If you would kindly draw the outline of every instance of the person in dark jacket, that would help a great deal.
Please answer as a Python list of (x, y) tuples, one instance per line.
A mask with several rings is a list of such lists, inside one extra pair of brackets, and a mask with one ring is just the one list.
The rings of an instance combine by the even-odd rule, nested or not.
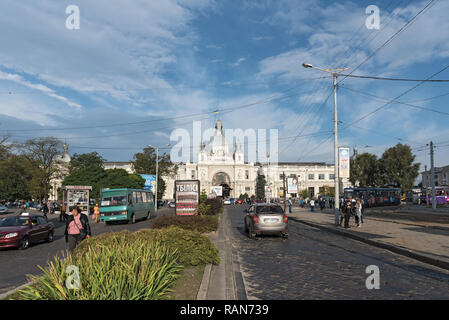
[(89, 238), (91, 235), (91, 231), (88, 219), (88, 216), (81, 213), (81, 209), (78, 207), (72, 207), (72, 215), (67, 216), (65, 231), (64, 233), (65, 237), (66, 243), (68, 243), (68, 248), (69, 252), (73, 251), (76, 248), (77, 244), (86, 238)]

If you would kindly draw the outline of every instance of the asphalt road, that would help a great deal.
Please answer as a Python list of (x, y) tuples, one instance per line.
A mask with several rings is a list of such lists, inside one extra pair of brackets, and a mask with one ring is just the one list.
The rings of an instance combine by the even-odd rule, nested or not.
[[(38, 274), (42, 273), (38, 266), (45, 267), (48, 261), (53, 259), (57, 255), (62, 254), (67, 248), (64, 237), (65, 223), (59, 221), (59, 214), (48, 214), (48, 218), (55, 226), (55, 238), (53, 242), (49, 243), (42, 243), (31, 245), (27, 250), (7, 249), (0, 249), (0, 294), (6, 292), (27, 282), (27, 274)], [(103, 233), (110, 232), (115, 232), (125, 230), (135, 231), (144, 228), (149, 228), (150, 220), (139, 221), (135, 224), (123, 224), (107, 225), (104, 223), (98, 223), (96, 224), (89, 219), (93, 236)], [(163, 207), (158, 210), (158, 215), (174, 214), (174, 209)], [(18, 210), (12, 210), (13, 214)]]
[[(248, 238), (243, 226), (244, 206), (230, 205), (226, 211), (231, 223), (227, 231), (238, 257), (248, 299), (396, 299), (449, 299), (449, 271), (425, 264), (409, 258), (338, 235), (289, 220), (289, 239), (285, 240), (279, 237), (265, 236), (252, 240)], [(380, 273), (380, 289), (367, 290), (365, 282), (368, 276), (365, 269), (371, 265), (378, 266)]]

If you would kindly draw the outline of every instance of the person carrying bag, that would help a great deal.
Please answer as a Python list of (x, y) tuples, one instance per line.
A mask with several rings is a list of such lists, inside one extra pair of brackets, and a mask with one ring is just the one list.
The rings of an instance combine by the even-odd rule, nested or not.
[(87, 238), (91, 237), (91, 231), (87, 215), (81, 214), (80, 207), (73, 207), (72, 210), (72, 215), (68, 216), (66, 223), (65, 233), (65, 239), (68, 244), (68, 248), (69, 252), (73, 251), (76, 247), (78, 243)]

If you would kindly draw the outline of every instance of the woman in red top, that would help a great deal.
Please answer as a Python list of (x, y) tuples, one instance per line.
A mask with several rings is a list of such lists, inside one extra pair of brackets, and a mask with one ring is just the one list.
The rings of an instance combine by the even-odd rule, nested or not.
[(79, 242), (91, 236), (91, 232), (90, 227), (87, 215), (81, 214), (81, 210), (77, 207), (72, 207), (72, 215), (69, 215), (66, 222), (65, 235), (66, 242), (68, 243), (68, 248), (69, 252), (73, 251)]

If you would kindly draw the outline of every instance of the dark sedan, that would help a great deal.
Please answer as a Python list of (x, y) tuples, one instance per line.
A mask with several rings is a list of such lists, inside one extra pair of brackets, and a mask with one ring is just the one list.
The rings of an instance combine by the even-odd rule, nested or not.
[(0, 217), (0, 248), (8, 248), (10, 247), (22, 249), (27, 249), (31, 243), (37, 243), (43, 241), (52, 242), (54, 238), (54, 225), (46, 220), (46, 218), (41, 215), (35, 214), (23, 213), (19, 215)]

